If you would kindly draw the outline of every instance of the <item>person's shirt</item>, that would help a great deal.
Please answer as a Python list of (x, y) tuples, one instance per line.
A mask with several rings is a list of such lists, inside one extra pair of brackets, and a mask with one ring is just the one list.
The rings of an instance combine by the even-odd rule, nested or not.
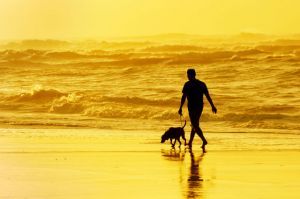
[(188, 108), (189, 110), (193, 109), (202, 108), (203, 106), (203, 94), (207, 93), (207, 87), (205, 83), (197, 79), (193, 79), (195, 80), (191, 80), (185, 83), (183, 88), (182, 93), (186, 95), (188, 100)]

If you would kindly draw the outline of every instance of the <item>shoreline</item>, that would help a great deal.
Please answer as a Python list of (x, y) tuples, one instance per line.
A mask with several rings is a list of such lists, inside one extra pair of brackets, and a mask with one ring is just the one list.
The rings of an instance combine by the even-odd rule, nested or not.
[[(163, 144), (159, 143), (163, 132), (146, 130), (142, 131), (138, 130), (134, 131), (130, 130), (115, 130), (93, 129), (18, 129), (0, 129), (0, 152), (40, 152), (55, 151), (59, 152), (78, 151), (85, 151), (89, 152), (96, 151), (158, 151), (161, 149), (171, 149), (169, 142)], [(213, 132), (209, 132), (204, 134), (209, 143), (206, 147), (206, 151), (279, 151), (300, 151), (300, 135), (296, 134), (253, 132), (245, 133)], [(202, 143), (196, 135), (193, 145), (193, 150), (201, 150)], [(186, 132), (187, 141), (189, 138), (189, 132)], [(185, 150), (184, 145), (180, 149)], [(178, 149), (178, 144), (175, 148)]]

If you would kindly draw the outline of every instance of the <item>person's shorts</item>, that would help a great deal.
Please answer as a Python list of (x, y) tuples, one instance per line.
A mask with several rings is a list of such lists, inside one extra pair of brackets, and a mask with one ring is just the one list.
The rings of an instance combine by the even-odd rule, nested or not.
[(199, 126), (199, 122), (203, 109), (203, 107), (198, 107), (200, 108), (193, 109), (189, 109), (189, 113), (190, 121), (193, 127), (195, 127)]

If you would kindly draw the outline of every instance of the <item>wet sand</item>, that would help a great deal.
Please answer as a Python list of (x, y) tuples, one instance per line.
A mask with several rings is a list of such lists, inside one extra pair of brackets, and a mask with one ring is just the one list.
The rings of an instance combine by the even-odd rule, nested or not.
[(25, 130), (14, 133), (2, 132), (0, 136), (0, 187), (0, 199), (11, 198), (15, 199), (24, 198), (41, 198), (45, 199), (60, 198), (170, 198), (254, 198), (300, 198), (300, 150), (295, 150), (217, 150), (208, 148), (206, 153), (201, 152), (199, 145), (194, 145), (192, 152), (184, 147), (173, 149), (167, 144), (160, 144), (156, 136), (145, 133), (131, 133), (130, 135), (123, 133), (124, 137), (112, 136), (113, 132), (101, 134), (93, 134), (91, 130), (79, 130), (86, 133), (74, 135), (71, 131), (66, 133), (52, 133), (60, 130), (54, 130), (50, 133), (43, 129)]

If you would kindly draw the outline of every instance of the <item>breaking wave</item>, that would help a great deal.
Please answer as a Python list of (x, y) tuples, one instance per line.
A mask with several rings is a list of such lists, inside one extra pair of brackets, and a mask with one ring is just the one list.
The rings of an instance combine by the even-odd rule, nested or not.
[(42, 89), (34, 89), (30, 92), (28, 93), (23, 93), (7, 97), (6, 99), (7, 101), (20, 102), (31, 102), (33, 103), (38, 102), (42, 103), (43, 102), (48, 102), (60, 97), (67, 95), (54, 89), (50, 89), (46, 90)]
[(79, 101), (81, 101), (83, 97), (79, 95), (72, 94), (68, 94), (70, 95), (60, 97), (60, 98), (54, 100), (49, 110), (49, 112), (56, 113), (69, 114), (78, 113), (82, 113), (85, 109), (85, 108), (84, 104)]

